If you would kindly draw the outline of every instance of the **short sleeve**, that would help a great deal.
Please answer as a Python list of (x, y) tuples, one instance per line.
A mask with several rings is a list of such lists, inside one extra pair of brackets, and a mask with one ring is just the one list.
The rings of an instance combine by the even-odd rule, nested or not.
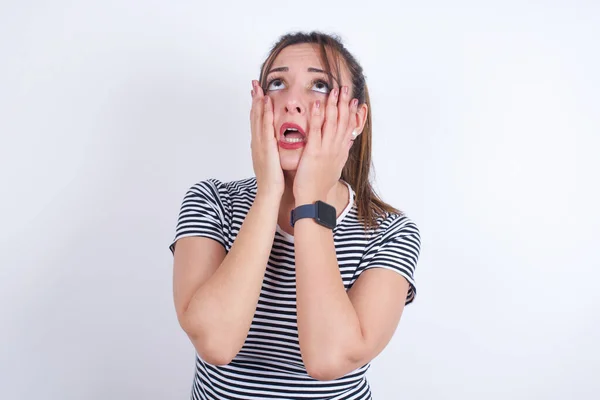
[(220, 182), (215, 180), (209, 179), (200, 182), (192, 186), (186, 193), (182, 202), (177, 222), (175, 236), (169, 248), (174, 255), (176, 241), (182, 238), (194, 236), (211, 238), (226, 247), (224, 227), (224, 213), (222, 204), (220, 200), (218, 186)]
[(406, 306), (413, 301), (416, 295), (416, 289), (414, 277), (415, 270), (420, 252), (420, 233), (416, 224), (405, 217), (398, 217), (392, 221), (382, 234), (378, 238), (378, 244), (369, 252), (370, 256), (361, 272), (374, 268), (383, 268), (395, 271), (404, 277), (409, 282), (409, 288), (405, 304)]

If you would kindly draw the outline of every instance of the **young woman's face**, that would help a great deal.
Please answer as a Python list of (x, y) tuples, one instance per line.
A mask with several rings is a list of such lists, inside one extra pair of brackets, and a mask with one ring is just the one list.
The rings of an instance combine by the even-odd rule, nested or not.
[[(318, 46), (310, 44), (299, 44), (285, 47), (276, 58), (270, 70), (266, 72), (266, 87), (265, 94), (271, 97), (274, 109), (274, 123), (275, 135), (278, 143), (281, 165), (283, 170), (293, 171), (297, 169), (305, 144), (300, 133), (293, 133), (294, 127), (308, 135), (309, 131), (310, 112), (316, 100), (320, 100), (323, 110), (330, 92), (335, 87), (339, 87), (339, 83), (333, 79), (333, 88), (329, 84), (329, 79), (320, 60)], [(350, 91), (352, 91), (350, 76), (346, 66), (341, 66), (341, 77), (343, 85), (350, 85)], [(285, 129), (292, 124), (292, 132), (284, 136)]]

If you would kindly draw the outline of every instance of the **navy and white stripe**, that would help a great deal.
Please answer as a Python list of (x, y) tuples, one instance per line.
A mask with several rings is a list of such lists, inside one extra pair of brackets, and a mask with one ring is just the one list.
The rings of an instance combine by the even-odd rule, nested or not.
[[(318, 381), (308, 376), (301, 357), (297, 331), (294, 238), (277, 226), (272, 249), (268, 262), (257, 307), (245, 344), (231, 363), (225, 366), (215, 366), (205, 362), (196, 355), (196, 372), (191, 395), (191, 399), (295, 399), (366, 400), (371, 398), (370, 387), (365, 375), (370, 365), (365, 365), (334, 381)], [(404, 276), (410, 284), (406, 305), (414, 300), (416, 291), (413, 277), (420, 250), (420, 239), (418, 227), (404, 215), (386, 214), (376, 229), (366, 232), (358, 219), (353, 190), (349, 185), (350, 201), (339, 217), (334, 232), (334, 242), (342, 279), (347, 291), (363, 271), (372, 268), (387, 268)], [(179, 215), (175, 237), (169, 248), (173, 252), (177, 240), (183, 237), (198, 236), (212, 238), (220, 243), (229, 251), (256, 196), (256, 177), (222, 183), (216, 179), (208, 179), (194, 184), (185, 194)]]

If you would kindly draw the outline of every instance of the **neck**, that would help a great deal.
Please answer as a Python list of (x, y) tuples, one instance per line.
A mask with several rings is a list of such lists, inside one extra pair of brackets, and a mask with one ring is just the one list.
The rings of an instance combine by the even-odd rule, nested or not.
[(282, 197), (280, 205), (280, 210), (285, 209), (291, 211), (295, 206), (295, 199), (293, 193), (293, 188), (294, 180), (296, 175), (296, 171), (284, 171), (285, 188)]

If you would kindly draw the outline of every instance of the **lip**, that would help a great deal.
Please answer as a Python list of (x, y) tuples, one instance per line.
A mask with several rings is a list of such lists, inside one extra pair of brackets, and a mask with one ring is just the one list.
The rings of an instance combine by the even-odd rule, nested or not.
[(306, 138), (306, 134), (303, 128), (298, 125), (290, 122), (286, 122), (281, 125), (280, 129), (279, 144), (280, 147), (286, 149), (294, 150), (305, 146), (305, 142), (292, 143), (288, 143), (283, 141), (284, 135), (285, 130), (289, 128), (293, 128), (295, 129)]
[(306, 134), (303, 128), (298, 125), (294, 123), (288, 122), (286, 122), (282, 124), (280, 128), (280, 137), (283, 137), (286, 129), (291, 128), (297, 129), (303, 136), (306, 136)]

